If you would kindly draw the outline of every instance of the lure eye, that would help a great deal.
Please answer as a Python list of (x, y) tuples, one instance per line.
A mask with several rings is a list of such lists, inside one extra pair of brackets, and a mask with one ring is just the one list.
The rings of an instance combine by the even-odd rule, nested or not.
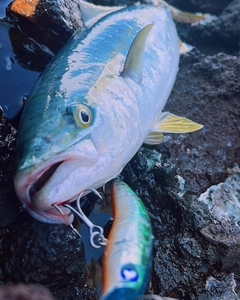
[(137, 271), (132, 267), (130, 266), (126, 266), (122, 268), (121, 273), (122, 278), (126, 281), (135, 282), (138, 280), (138, 275)]
[(88, 107), (85, 105), (75, 103), (77, 104), (73, 104), (68, 107), (67, 108), (67, 114), (71, 115), (74, 119), (77, 125), (82, 128), (88, 128), (92, 121), (92, 114)]

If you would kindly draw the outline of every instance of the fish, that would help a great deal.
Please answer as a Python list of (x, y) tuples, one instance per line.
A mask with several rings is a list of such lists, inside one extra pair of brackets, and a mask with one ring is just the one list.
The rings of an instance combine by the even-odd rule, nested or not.
[(71, 224), (73, 217), (70, 211), (64, 204), (74, 201), (81, 192), (90, 189), (96, 189), (117, 176), (144, 143), (154, 145), (163, 142), (163, 132), (171, 132), (175, 133), (190, 132), (200, 129), (201, 125), (185, 118), (176, 116), (168, 112), (162, 112), (174, 84), (178, 69), (179, 57), (179, 46), (177, 32), (169, 10), (161, 6), (143, 5), (135, 5), (127, 7), (114, 7), (104, 12), (97, 6), (91, 5), (91, 14), (88, 5), (83, 15), (87, 16), (85, 30), (78, 30), (56, 55), (37, 80), (28, 98), (23, 110), (16, 145), (14, 185), (16, 193), (23, 206), (33, 217), (42, 222)]
[(127, 184), (119, 180), (114, 180), (111, 187), (111, 194), (113, 210), (113, 224), (109, 234), (103, 257), (103, 273), (102, 295), (101, 300), (129, 300), (136, 299), (145, 292), (148, 283), (152, 259), (153, 239), (151, 222), (147, 210), (142, 201), (132, 190)]

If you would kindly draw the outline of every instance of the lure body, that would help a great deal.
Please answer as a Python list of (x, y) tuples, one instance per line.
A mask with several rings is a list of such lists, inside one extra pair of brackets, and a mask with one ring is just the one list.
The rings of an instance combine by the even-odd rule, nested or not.
[[(82, 32), (77, 32), (56, 56), (41, 75), (35, 85), (24, 108), (17, 141), (16, 154), (17, 167), (14, 180), (16, 193), (29, 213), (40, 221), (69, 224), (72, 220), (69, 216), (69, 212), (61, 205), (75, 199), (80, 192), (89, 188), (97, 188), (118, 175), (122, 169), (134, 155), (154, 128), (173, 86), (178, 69), (179, 49), (177, 33), (169, 11), (162, 7), (156, 7), (144, 5), (137, 5), (118, 10), (103, 17), (88, 29)], [(134, 39), (142, 29), (150, 24), (154, 24), (148, 35), (145, 45), (129, 50)], [(134, 54), (140, 57), (139, 51), (145, 52), (139, 66), (134, 60)], [(134, 61), (126, 64), (126, 57), (130, 53)], [(62, 210), (61, 214), (53, 205), (58, 205)]]
[(129, 186), (122, 182), (118, 181), (114, 181), (112, 185), (112, 198), (114, 222), (108, 238), (108, 240), (104, 254), (103, 267), (103, 295), (101, 300), (132, 300), (144, 293), (147, 285), (152, 259), (152, 231), (151, 224), (147, 210), (139, 197), (131, 190)]

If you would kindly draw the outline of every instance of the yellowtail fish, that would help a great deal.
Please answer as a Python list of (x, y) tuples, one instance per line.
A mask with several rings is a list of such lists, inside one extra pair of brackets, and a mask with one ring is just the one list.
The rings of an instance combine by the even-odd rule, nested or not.
[(95, 189), (117, 176), (144, 142), (150, 144), (158, 144), (163, 140), (163, 132), (190, 132), (201, 128), (201, 125), (162, 111), (172, 89), (178, 69), (179, 53), (178, 35), (170, 12), (162, 6), (136, 5), (124, 8), (111, 8), (104, 11), (93, 5), (83, 5), (83, 15), (90, 18), (86, 22), (88, 28), (77, 32), (59, 52), (38, 79), (25, 105), (18, 134), (16, 150), (16, 173), (14, 178), (15, 190), (25, 209), (35, 218), (43, 222), (71, 224), (73, 218), (64, 204), (71, 202), (84, 190)]
[(128, 185), (120, 181), (115, 180), (112, 185), (112, 198), (114, 222), (109, 235), (104, 254), (103, 263), (103, 287), (101, 300), (132, 300), (143, 294), (145, 291), (148, 281), (152, 258), (152, 247), (153, 241), (151, 224), (148, 213), (141, 199), (132, 191)]

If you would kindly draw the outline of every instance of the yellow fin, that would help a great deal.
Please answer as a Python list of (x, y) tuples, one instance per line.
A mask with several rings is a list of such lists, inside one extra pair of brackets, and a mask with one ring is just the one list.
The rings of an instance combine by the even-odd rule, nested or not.
[(179, 43), (180, 50), (180, 54), (184, 54), (191, 51), (193, 48), (194, 47), (190, 45), (181, 41), (182, 40), (178, 39)]
[(164, 135), (160, 132), (151, 132), (144, 141), (145, 144), (152, 145), (156, 145), (161, 143), (164, 142)]
[(173, 19), (178, 22), (187, 23), (191, 23), (191, 24), (200, 22), (201, 20), (205, 19), (206, 15), (204, 14), (198, 13), (196, 14), (182, 11), (170, 5), (166, 2), (163, 0), (157, 0), (157, 3), (162, 5), (166, 7), (171, 11)]
[(202, 128), (204, 126), (188, 119), (184, 117), (180, 117), (176, 115), (172, 114), (168, 112), (164, 112), (163, 114), (162, 112), (158, 120), (158, 121), (153, 130), (153, 132), (177, 133), (184, 133), (196, 131)]

